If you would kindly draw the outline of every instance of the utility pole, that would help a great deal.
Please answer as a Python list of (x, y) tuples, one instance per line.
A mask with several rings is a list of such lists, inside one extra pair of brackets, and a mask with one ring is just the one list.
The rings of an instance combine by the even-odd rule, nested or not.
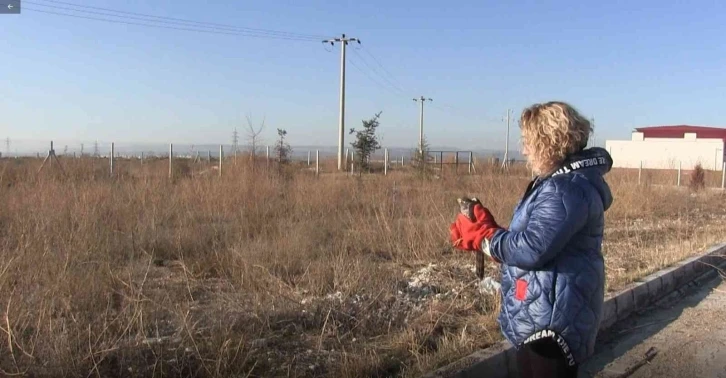
[(508, 154), (509, 141), (510, 127), (510, 120), (511, 109), (507, 109), (506, 119), (507, 127), (505, 145), (504, 158), (503, 156), (502, 168), (508, 168), (509, 165), (508, 160), (509, 159)]
[(339, 38), (324, 40), (323, 43), (329, 43), (334, 46), (337, 41), (341, 46), (341, 52), (340, 95), (340, 104), (338, 150), (338, 170), (340, 171), (344, 169), (343, 160), (344, 129), (345, 107), (345, 74), (346, 52), (346, 47), (349, 42), (358, 42), (360, 45), (360, 40), (356, 38), (350, 38), (343, 35)]
[(6, 152), (8, 159), (10, 156), (10, 146), (11, 142), (10, 141), (10, 137), (6, 138)]
[(434, 101), (430, 98), (426, 98), (423, 96), (418, 97), (420, 98), (414, 98), (413, 101), (418, 102), (420, 102), (420, 122), (419, 129), (420, 127), (419, 144), (419, 151), (421, 155), (421, 158), (424, 159), (423, 154), (423, 143), (424, 139), (423, 128), (424, 106), (424, 102), (427, 101)]
[(238, 133), (236, 128), (235, 127), (233, 134), (233, 140), (234, 158), (234, 162), (236, 163), (237, 154), (238, 146)]

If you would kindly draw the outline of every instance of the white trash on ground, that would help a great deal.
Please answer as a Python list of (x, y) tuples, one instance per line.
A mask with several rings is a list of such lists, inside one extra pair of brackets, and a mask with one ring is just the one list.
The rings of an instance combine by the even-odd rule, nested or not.
[(492, 278), (487, 276), (479, 282), (478, 287), (480, 293), (486, 295), (495, 295), (501, 288), (501, 284)]

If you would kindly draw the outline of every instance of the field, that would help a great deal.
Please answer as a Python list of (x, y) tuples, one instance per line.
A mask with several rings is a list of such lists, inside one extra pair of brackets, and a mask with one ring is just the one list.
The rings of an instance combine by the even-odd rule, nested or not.
[[(209, 163), (177, 162), (173, 179), (168, 179), (166, 161), (118, 161), (115, 177), (109, 177), (107, 160), (62, 159), (65, 177), (53, 166), (38, 173), (38, 159), (0, 160), (0, 374), (40, 377), (62, 376), (141, 377), (285, 376), (374, 377), (395, 376), (414, 377), (502, 339), (495, 319), (499, 305), (496, 297), (478, 291), (471, 255), (452, 251), (448, 244), (448, 226), (456, 214), (456, 196), (477, 195), (505, 227), (530, 177), (522, 166), (503, 172), (492, 166), (477, 165), (477, 175), (438, 174), (427, 178), (397, 166), (387, 177), (379, 174), (354, 177), (329, 173), (316, 177), (306, 166), (296, 165), (280, 170), (273, 164), (226, 161), (221, 178)], [(675, 172), (647, 172), (638, 186), (638, 171), (613, 171), (607, 176), (616, 201), (608, 213), (604, 250), (609, 291), (726, 239), (726, 198), (720, 189), (690, 193), (686, 175), (680, 188), (675, 188)], [(707, 185), (717, 187), (721, 175), (707, 174)], [(332, 172), (332, 162), (325, 162), (322, 172)], [(493, 265), (488, 274), (497, 277)]]

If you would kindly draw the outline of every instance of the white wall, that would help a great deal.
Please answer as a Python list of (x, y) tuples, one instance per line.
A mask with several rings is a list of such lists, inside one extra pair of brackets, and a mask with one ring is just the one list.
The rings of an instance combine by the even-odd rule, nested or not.
[(633, 133), (632, 140), (626, 141), (610, 140), (606, 141), (606, 148), (613, 157), (614, 167), (629, 168), (638, 168), (643, 161), (643, 168), (656, 169), (677, 169), (680, 160), (683, 169), (691, 169), (700, 162), (704, 169), (721, 171), (724, 161), (724, 141), (720, 139), (697, 139), (692, 137), (685, 139), (659, 138), (643, 138), (641, 133)]

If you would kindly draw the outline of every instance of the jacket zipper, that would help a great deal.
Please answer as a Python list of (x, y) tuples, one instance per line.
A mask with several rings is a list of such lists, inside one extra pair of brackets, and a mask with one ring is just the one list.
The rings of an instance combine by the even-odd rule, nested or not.
[(552, 320), (554, 316), (556, 310), (555, 303), (557, 296), (557, 287), (556, 283), (557, 283), (558, 272), (555, 265), (555, 267), (553, 267), (552, 276), (553, 274), (552, 287), (550, 293), (550, 301), (552, 305), (551, 318), (549, 323), (551, 328), (552, 324)]

